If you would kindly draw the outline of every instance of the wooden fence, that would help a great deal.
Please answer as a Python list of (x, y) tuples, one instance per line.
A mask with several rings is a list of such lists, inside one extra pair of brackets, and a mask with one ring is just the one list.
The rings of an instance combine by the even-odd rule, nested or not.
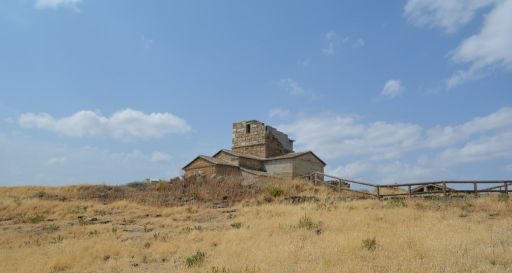
[[(302, 177), (316, 185), (325, 185), (339, 191), (348, 191), (370, 196), (378, 198), (400, 196), (407, 196), (441, 194), (446, 196), (450, 194), (472, 194), (477, 195), (481, 193), (508, 193), (512, 192), (512, 180), (482, 180), (464, 181), (452, 180), (442, 181), (420, 182), (393, 184), (376, 184), (340, 178), (319, 172), (315, 172)], [(450, 187), (452, 185), (466, 185), (470, 185), (468, 189), (457, 189)], [(368, 188), (365, 190), (357, 190), (352, 187), (357, 185)], [(396, 192), (385, 192), (385, 189), (389, 189)]]

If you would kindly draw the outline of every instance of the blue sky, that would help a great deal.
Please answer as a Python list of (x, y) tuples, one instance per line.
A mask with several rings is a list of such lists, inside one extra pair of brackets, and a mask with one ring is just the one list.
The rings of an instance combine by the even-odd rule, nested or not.
[(212, 154), (222, 148), (230, 148), (232, 121), (257, 119), (285, 131), (296, 141), (295, 150), (313, 150), (328, 163), (326, 171), (339, 176), (376, 182), (402, 182), (444, 178), (457, 179), (503, 179), (512, 177), (512, 38), (512, 0), (312, 1), (192, 1), (6, 0), (0, 6), (0, 185), (40, 184), (55, 185), (83, 183), (120, 183), (147, 178), (168, 178), (180, 174), (182, 166), (198, 154)]

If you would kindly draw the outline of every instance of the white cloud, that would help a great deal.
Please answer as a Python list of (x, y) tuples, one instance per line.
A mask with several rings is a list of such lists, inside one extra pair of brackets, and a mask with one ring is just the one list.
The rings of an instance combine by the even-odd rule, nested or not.
[(91, 111), (80, 111), (68, 117), (57, 119), (46, 113), (23, 113), (18, 119), (18, 124), (23, 128), (36, 128), (50, 131), (69, 136), (77, 137), (98, 136), (107, 136), (120, 139), (132, 139), (137, 138), (141, 139), (156, 138), (162, 137), (168, 134), (189, 132), (190, 128), (186, 121), (170, 113), (156, 113), (146, 114), (142, 112), (130, 109), (125, 109), (114, 113), (111, 117), (106, 117), (98, 113)]
[(334, 170), (326, 172), (338, 177), (355, 180), (372, 182), (375, 183), (391, 183), (424, 179), (432, 175), (432, 169), (423, 166), (401, 162), (401, 161), (382, 162), (368, 161), (357, 161), (336, 167)]
[(60, 165), (66, 162), (67, 160), (68, 159), (64, 156), (60, 156), (62, 157), (54, 157), (50, 158), (47, 162), (48, 165)]
[(292, 95), (300, 95), (305, 93), (305, 89), (296, 81), (290, 78), (286, 78), (279, 80), (279, 81), (278, 85), (283, 89), (288, 92)]
[(405, 16), (412, 22), (416, 24), (442, 28), (447, 32), (454, 32), (462, 26), (470, 22), (478, 11), (486, 7), (491, 7), (491, 11), (486, 15), (480, 32), (465, 39), (450, 54), (452, 61), (468, 66), (455, 72), (446, 80), (446, 87), (452, 88), (470, 80), (475, 80), (483, 77), (497, 67), (502, 67), (512, 71), (512, 37), (511, 33), (512, 25), (512, 0), (458, 0), (454, 1), (438, 0), (409, 0), (406, 5), (404, 11)]
[(419, 145), (418, 142), (422, 134), (422, 128), (418, 125), (407, 123), (389, 123), (380, 121), (367, 124), (359, 123), (356, 118), (329, 114), (324, 115), (301, 118), (291, 123), (278, 126), (282, 131), (293, 134), (296, 140), (296, 145), (308, 150), (313, 150), (323, 157), (328, 158), (335, 158), (344, 157), (352, 155), (365, 155), (375, 160), (379, 159), (394, 158)]
[(349, 164), (339, 166), (332, 170), (327, 172), (328, 173), (338, 177), (349, 179), (362, 179), (373, 167), (373, 163), (366, 161), (354, 161), (356, 162), (347, 163)]
[(353, 45), (353, 47), (358, 48), (365, 46), (366, 42), (363, 38), (359, 37), (360, 38), (352, 38), (348, 36), (340, 37), (337, 33), (333, 31), (330, 31), (325, 34), (325, 39), (327, 43), (326, 47), (322, 49), (322, 53), (325, 55), (333, 55), (335, 54), (337, 49), (343, 45), (348, 44)]
[(414, 165), (409, 164), (398, 161), (392, 162), (379, 165), (375, 168), (376, 173), (381, 177), (381, 181), (385, 183), (392, 183), (401, 182), (409, 180), (418, 180), (430, 176), (432, 171), (422, 166)]
[(470, 65), (467, 69), (458, 71), (449, 78), (447, 82), (448, 87), (453, 87), (469, 80), (477, 79), (483, 77), (486, 72), (496, 66), (502, 66), (512, 71), (512, 0), (506, 0), (497, 4), (487, 16), (480, 32), (464, 40), (453, 53), (452, 58), (455, 62)]
[(399, 96), (403, 94), (405, 88), (403, 86), (401, 81), (396, 79), (391, 79), (386, 82), (381, 92), (381, 95), (386, 96), (392, 98)]
[(333, 55), (335, 52), (336, 47), (338, 46), (340, 42), (338, 37), (336, 33), (334, 31), (330, 31), (325, 34), (325, 38), (327, 42), (327, 47), (321, 51), (326, 55)]
[(146, 49), (149, 49), (154, 45), (155, 41), (153, 39), (143, 36), (141, 36), (141, 42), (142, 46)]
[(79, 4), (83, 1), (81, 0), (36, 0), (35, 4), (35, 8), (40, 9), (57, 9), (61, 7), (68, 7), (76, 9), (78, 4)]
[(497, 0), (408, 0), (404, 9), (404, 15), (413, 23), (420, 26), (438, 27), (443, 29), (447, 32), (452, 32), (471, 21), (478, 10), (482, 8), (497, 2)]
[(431, 160), (428, 159), (422, 160), (426, 163), (432, 165), (441, 165), (445, 166), (462, 164), (463, 163), (484, 161), (500, 159), (512, 159), (512, 130), (504, 132), (491, 136), (479, 137), (481, 138), (469, 142), (460, 148), (449, 148), (445, 150)]
[(512, 107), (504, 107), (495, 112), (483, 117), (477, 117), (463, 124), (454, 126), (438, 126), (428, 130), (425, 143), (430, 147), (438, 147), (450, 145), (469, 138), (470, 137), (475, 134), (484, 133), (495, 130), (502, 129), (512, 128)]
[(2, 146), (0, 156), (0, 185), (22, 185), (33, 184), (60, 185), (83, 183), (126, 183), (132, 181), (140, 181), (147, 177), (162, 178), (169, 178), (178, 175), (183, 163), (172, 159), (166, 152), (157, 150), (146, 152), (134, 148), (130, 148), (130, 144), (122, 145), (117, 148), (126, 148), (126, 151), (113, 151), (105, 148), (86, 146), (75, 146), (71, 143), (65, 143), (61, 140), (50, 140), (46, 138), (39, 138), (23, 132), (14, 132), (10, 133), (0, 133), (0, 138), (6, 139), (6, 145)]
[[(450, 126), (439, 126), (431, 128), (424, 128), (417, 124), (379, 121), (373, 122), (366, 122), (359, 118), (334, 114), (324, 114), (313, 116), (301, 117), (290, 123), (278, 126), (279, 129), (291, 135), (296, 141), (296, 150), (312, 150), (323, 158), (332, 160), (341, 159), (353, 161), (330, 170), (337, 176), (352, 178), (374, 178), (387, 181), (406, 179), (428, 178), (444, 172), (446, 167), (475, 162), (494, 160), (507, 160), (512, 159), (512, 108), (504, 107), (488, 115), (474, 118), (462, 124)], [(403, 158), (407, 158), (407, 162), (402, 162)]]
[(298, 61), (297, 64), (300, 68), (307, 68), (311, 63), (311, 59), (307, 58), (308, 59), (303, 59)]
[(354, 42), (354, 46), (357, 47), (361, 47), (365, 46), (366, 42), (363, 38), (359, 38)]
[(286, 109), (276, 108), (274, 109), (272, 109), (269, 113), (269, 117), (272, 118), (276, 117), (279, 118), (284, 118), (289, 116), (290, 115), (290, 111)]
[(160, 152), (156, 151), (158, 152), (153, 152), (150, 157), (150, 161), (155, 162), (163, 162), (170, 161), (172, 158), (172, 156), (168, 154), (163, 152)]

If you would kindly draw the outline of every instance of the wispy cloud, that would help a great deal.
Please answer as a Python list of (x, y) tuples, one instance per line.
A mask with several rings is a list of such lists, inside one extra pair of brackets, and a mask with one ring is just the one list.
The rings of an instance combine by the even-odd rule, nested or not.
[(308, 67), (311, 63), (311, 59), (307, 58), (305, 59), (299, 60), (297, 63), (297, 64), (300, 68), (304, 68)]
[(190, 131), (190, 125), (184, 120), (170, 113), (154, 113), (146, 114), (140, 111), (129, 109), (125, 109), (115, 113), (109, 117), (104, 116), (99, 113), (91, 111), (80, 111), (68, 117), (56, 118), (47, 113), (25, 113), (19, 116), (18, 123), (22, 128), (35, 128), (50, 131), (68, 136), (77, 137), (87, 137), (104, 136), (119, 139), (144, 139), (161, 137), (168, 134), (177, 133), (184, 133)]
[(150, 157), (150, 161), (155, 162), (163, 162), (170, 161), (172, 158), (172, 156), (166, 153), (157, 151), (155, 152), (153, 152)]
[(289, 116), (290, 115), (290, 111), (286, 109), (279, 108), (275, 108), (270, 111), (268, 115), (269, 115), (270, 118), (284, 118)]
[(66, 162), (67, 160), (68, 159), (64, 156), (60, 156), (62, 157), (54, 157), (50, 158), (47, 162), (48, 165), (60, 165)]
[(512, 71), (512, 36), (509, 32), (512, 28), (512, 0), (464, 0), (456, 1), (434, 0), (409, 0), (404, 9), (404, 15), (413, 23), (420, 26), (427, 26), (440, 28), (449, 33), (453, 32), (472, 21), (478, 11), (487, 7), (492, 7), (490, 12), (486, 15), (480, 32), (465, 39), (450, 53), (451, 61), (468, 66), (454, 72), (446, 81), (446, 85), (449, 89), (471, 80), (475, 80), (484, 77), (496, 67), (501, 67)]
[(330, 31), (325, 34), (325, 38), (327, 42), (327, 46), (321, 51), (326, 55), (332, 55), (334, 54), (336, 49), (339, 45), (341, 41), (340, 40), (337, 34), (333, 31)]
[(401, 81), (396, 79), (391, 79), (386, 82), (381, 92), (381, 95), (392, 98), (399, 96), (403, 94), (405, 89)]
[(299, 150), (312, 150), (324, 158), (332, 160), (351, 160), (351, 162), (333, 168), (329, 171), (344, 177), (357, 178), (372, 176), (385, 181), (405, 179), (426, 178), (441, 174), (446, 168), (470, 163), (494, 160), (512, 160), (512, 107), (504, 107), (488, 115), (474, 118), (464, 123), (456, 125), (425, 128), (418, 124), (412, 123), (390, 122), (383, 121), (367, 122), (360, 118), (334, 114), (334, 113), (300, 117), (294, 121), (280, 125), (278, 128), (292, 135)]
[(441, 28), (447, 32), (453, 32), (470, 22), (474, 17), (475, 13), (480, 9), (498, 2), (498, 0), (459, 0), (455, 1), (437, 0), (408, 0), (404, 8), (404, 14), (409, 20), (411, 22), (419, 26), (425, 26)]
[(361, 47), (365, 46), (366, 42), (363, 38), (359, 38), (354, 42), (354, 46), (357, 47)]
[(293, 79), (289, 78), (284, 78), (280, 80), (279, 80), (278, 84), (281, 88), (289, 93), (289, 94), (294, 95), (301, 95), (305, 93), (305, 91), (304, 87), (299, 84), (298, 82)]
[(145, 36), (141, 36), (141, 43), (143, 47), (143, 48), (148, 49), (150, 49), (155, 43), (156, 42), (152, 39)]
[(470, 65), (468, 68), (455, 72), (447, 81), (447, 87), (453, 87), (470, 80), (479, 79), (495, 67), (504, 67), (512, 72), (512, 15), (512, 0), (507, 0), (496, 5), (490, 13), (486, 17), (482, 28), (480, 32), (464, 40), (454, 51), (452, 55), (452, 60), (458, 63)]
[(61, 7), (67, 7), (75, 9), (78, 9), (78, 5), (83, 1), (81, 0), (36, 0), (34, 7), (37, 9), (57, 9)]
[(351, 45), (356, 48), (360, 48), (365, 46), (366, 45), (366, 41), (362, 38), (361, 37), (357, 38), (352, 38), (348, 36), (339, 36), (336, 32), (332, 31), (330, 31), (325, 34), (325, 39), (327, 43), (326, 47), (322, 49), (322, 53), (325, 55), (334, 55), (338, 49), (339, 48), (344, 45)]

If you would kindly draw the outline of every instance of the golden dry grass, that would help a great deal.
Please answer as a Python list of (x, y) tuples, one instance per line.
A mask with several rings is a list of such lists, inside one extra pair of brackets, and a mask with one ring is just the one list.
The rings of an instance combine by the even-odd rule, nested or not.
[[(104, 201), (78, 199), (79, 187), (52, 188), (30, 187), (0, 188), (0, 272), (274, 272), (278, 273), (289, 272), (512, 272), (512, 201), (494, 196), (444, 200), (409, 199), (340, 201), (345, 199), (321, 189), (306, 188), (305, 192), (294, 187), (285, 189), (285, 194), (293, 190), (307, 194), (317, 194), (321, 201), (295, 205), (283, 202), (283, 197), (278, 197), (268, 204), (263, 195), (247, 201), (236, 202), (231, 207), (216, 209), (203, 202), (177, 207), (147, 206), (134, 201), (120, 200)], [(198, 256), (191, 258), (199, 251), (205, 254), (204, 261)]]

